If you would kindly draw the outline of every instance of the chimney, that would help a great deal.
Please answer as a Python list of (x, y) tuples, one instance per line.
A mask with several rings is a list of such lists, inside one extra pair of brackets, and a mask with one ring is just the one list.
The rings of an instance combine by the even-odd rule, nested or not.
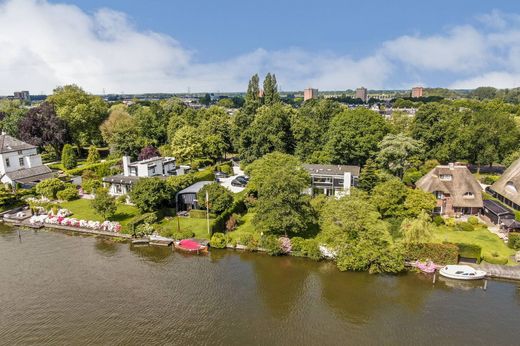
[(123, 167), (124, 176), (130, 176), (129, 167), (129, 165), (131, 161), (130, 157), (125, 155), (122, 159)]
[(448, 165), (450, 170), (454, 170), (455, 165), (453, 164), (455, 163), (449, 163)]

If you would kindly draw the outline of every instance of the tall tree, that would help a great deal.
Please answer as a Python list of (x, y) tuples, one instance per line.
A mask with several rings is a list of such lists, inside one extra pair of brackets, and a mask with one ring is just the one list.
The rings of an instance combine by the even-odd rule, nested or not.
[(431, 223), (431, 219), (428, 213), (423, 211), (415, 218), (408, 218), (404, 220), (401, 225), (401, 231), (404, 243), (422, 243), (426, 242), (430, 240), (433, 232), (433, 226)]
[(70, 144), (65, 144), (62, 151), (61, 160), (62, 164), (65, 169), (69, 170), (76, 167), (77, 165), (77, 160), (76, 155), (73, 148)]
[(361, 172), (359, 180), (359, 188), (367, 192), (369, 192), (379, 183), (379, 179), (377, 170), (377, 166), (373, 160), (368, 159), (365, 164)]
[(264, 91), (263, 102), (264, 105), (272, 105), (278, 102), (279, 102), (280, 98), (279, 96), (276, 78), (277, 77), (273, 74), (267, 73), (264, 80), (263, 87)]
[(249, 104), (255, 104), (259, 105), (260, 93), (259, 82), (259, 78), (258, 74), (254, 74), (249, 81), (247, 90), (245, 98), (246, 105)]
[(51, 104), (45, 102), (38, 106), (31, 108), (20, 122), (18, 131), (20, 139), (33, 145), (41, 147), (49, 145), (53, 148), (58, 156), (63, 146), (69, 138), (66, 123), (56, 115), (54, 108)]
[(171, 142), (172, 154), (181, 162), (190, 162), (194, 159), (201, 156), (203, 152), (202, 139), (199, 130), (191, 126), (184, 126), (177, 131), (174, 136)]
[(378, 211), (383, 217), (399, 217), (403, 215), (404, 209), (404, 202), (407, 196), (408, 191), (405, 185), (397, 178), (393, 177), (379, 184), (373, 188), (371, 201)]
[(385, 168), (398, 177), (402, 178), (404, 171), (413, 165), (419, 163), (422, 155), (422, 143), (402, 134), (388, 134), (383, 139), (379, 145), (380, 150), (377, 156), (377, 161)]
[(95, 212), (106, 220), (111, 218), (115, 213), (117, 209), (115, 198), (109, 194), (107, 188), (98, 188), (95, 193), (95, 196), (93, 200), (91, 200), (91, 205)]
[(26, 110), (22, 103), (18, 100), (14, 100), (2, 99), (0, 102), (0, 126), (3, 131), (10, 135), (15, 137), (19, 137), (19, 128), (20, 124), (26, 113)]

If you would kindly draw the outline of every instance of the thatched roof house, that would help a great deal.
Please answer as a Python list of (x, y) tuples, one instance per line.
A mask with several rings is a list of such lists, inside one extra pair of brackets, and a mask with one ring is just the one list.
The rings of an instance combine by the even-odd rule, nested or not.
[(481, 186), (466, 166), (460, 165), (456, 165), (451, 163), (448, 165), (440, 165), (434, 168), (424, 176), (416, 182), (416, 187), (428, 192), (433, 193), (437, 199), (437, 205), (435, 213), (452, 215), (456, 213), (465, 214), (477, 214), (483, 206), (482, 192)]
[(500, 178), (490, 187), (488, 189), (489, 192), (503, 203), (511, 207), (516, 210), (520, 210), (520, 159), (518, 159), (509, 166)]

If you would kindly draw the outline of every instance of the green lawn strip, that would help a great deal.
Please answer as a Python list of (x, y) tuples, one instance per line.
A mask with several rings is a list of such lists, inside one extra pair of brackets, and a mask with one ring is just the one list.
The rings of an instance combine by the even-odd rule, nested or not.
[(436, 227), (434, 232), (433, 239), (434, 242), (438, 242), (463, 243), (479, 245), (482, 249), (482, 256), (492, 256), (492, 253), (496, 252), (500, 256), (507, 257), (509, 261), (508, 264), (514, 264), (510, 257), (515, 254), (515, 251), (511, 249), (496, 235), (485, 228), (481, 227), (476, 228), (474, 231), (467, 232), (461, 231), (456, 231), (451, 228), (444, 226)]
[[(90, 204), (90, 200), (84, 199), (73, 200), (75, 201), (63, 202), (61, 203), (61, 207), (69, 210), (73, 213), (72, 217), (88, 221), (104, 221), (102, 217), (95, 213)], [(120, 223), (122, 227), (124, 232), (127, 228), (128, 223), (131, 219), (139, 214), (139, 212), (137, 208), (133, 206), (119, 203), (115, 215), (111, 219), (111, 221), (116, 221)]]
[[(158, 223), (162, 228), (166, 230), (165, 233), (169, 233), (173, 230), (177, 230), (177, 227), (180, 227), (180, 230), (189, 230), (195, 234), (195, 238), (202, 239), (209, 239), (209, 236), (207, 228), (207, 223), (206, 219), (202, 218), (182, 217), (166, 217)], [(210, 227), (213, 220), (210, 218)]]
[(253, 234), (256, 232), (252, 220), (254, 216), (254, 213), (250, 212), (240, 217), (242, 218), (239, 219), (239, 224), (235, 231), (231, 231), (233, 232), (228, 232), (228, 234), (232, 240), (236, 240), (238, 241), (243, 234), (249, 233)]

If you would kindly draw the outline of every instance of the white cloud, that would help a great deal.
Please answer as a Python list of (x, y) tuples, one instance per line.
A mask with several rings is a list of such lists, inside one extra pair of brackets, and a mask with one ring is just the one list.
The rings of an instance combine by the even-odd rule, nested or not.
[(171, 36), (136, 29), (126, 14), (104, 8), (90, 15), (75, 6), (49, 3), (45, 0), (0, 0), (0, 94), (10, 94), (15, 90), (29, 89), (33, 93), (49, 93), (56, 86), (74, 82), (92, 93), (111, 92), (184, 92), (189, 88), (193, 91), (236, 91), (245, 90), (248, 78), (255, 73), (275, 72), (283, 90), (301, 90), (308, 86), (331, 90), (342, 90), (363, 85), (369, 88), (391, 88), (411, 85), (418, 81), (428, 82), (428, 73), (443, 73), (448, 75), (445, 83), (455, 86), (477, 86), (479, 82), (488, 85), (513, 87), (520, 85), (520, 31), (517, 27), (519, 16), (495, 11), (479, 18), (485, 28), (470, 26), (456, 26), (445, 32), (429, 36), (401, 36), (375, 47), (374, 53), (358, 59), (328, 52), (310, 52), (298, 48), (270, 51), (261, 48), (226, 60), (209, 63), (198, 63), (195, 52), (188, 50)]

